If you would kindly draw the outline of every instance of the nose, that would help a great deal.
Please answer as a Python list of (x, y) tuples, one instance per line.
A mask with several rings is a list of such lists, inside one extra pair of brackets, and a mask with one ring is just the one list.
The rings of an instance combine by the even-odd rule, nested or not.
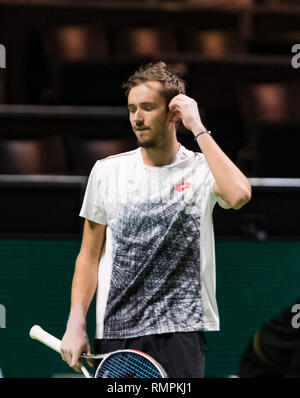
[(142, 110), (139, 109), (138, 108), (134, 114), (134, 117), (133, 118), (134, 122), (138, 125), (142, 125), (144, 122), (144, 116)]

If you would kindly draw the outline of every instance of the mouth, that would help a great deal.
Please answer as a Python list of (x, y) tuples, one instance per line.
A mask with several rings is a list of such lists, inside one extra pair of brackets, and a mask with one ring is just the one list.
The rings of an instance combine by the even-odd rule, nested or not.
[(150, 128), (143, 127), (145, 128), (135, 128), (135, 131), (143, 131), (150, 130)]

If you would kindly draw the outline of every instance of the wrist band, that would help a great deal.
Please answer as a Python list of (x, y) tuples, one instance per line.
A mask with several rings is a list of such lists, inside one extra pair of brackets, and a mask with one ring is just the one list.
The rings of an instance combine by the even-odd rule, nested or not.
[(196, 140), (197, 142), (197, 138), (201, 135), (206, 133), (210, 135), (211, 135), (211, 131), (203, 131), (199, 133), (194, 137), (195, 142)]

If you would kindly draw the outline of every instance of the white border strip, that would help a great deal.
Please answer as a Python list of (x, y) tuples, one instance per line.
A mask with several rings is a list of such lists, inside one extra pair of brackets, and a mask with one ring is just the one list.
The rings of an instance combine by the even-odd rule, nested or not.
[(0, 175), (0, 183), (35, 183), (39, 184), (40, 183), (73, 184), (77, 184), (86, 183), (88, 176), (70, 175), (32, 175), (11, 175), (5, 174), (7, 175)]
[(248, 178), (248, 179), (250, 183), (253, 187), (300, 187), (300, 178)]
[[(52, 175), (30, 174), (26, 175), (0, 174), (0, 183), (17, 183), (38, 183), (75, 184), (81, 184), (87, 182), (88, 176), (76, 175)], [(248, 178), (249, 181), (252, 187), (276, 187), (281, 188), (288, 187), (286, 188), (300, 187), (300, 178)]]
[(58, 106), (36, 105), (5, 105), (0, 104), (0, 115), (21, 116), (33, 116), (37, 117), (42, 116), (52, 116), (56, 117), (65, 116), (70, 116), (74, 117), (79, 116), (124, 116), (128, 117), (128, 111), (127, 107), (123, 106), (72, 106), (64, 105)]

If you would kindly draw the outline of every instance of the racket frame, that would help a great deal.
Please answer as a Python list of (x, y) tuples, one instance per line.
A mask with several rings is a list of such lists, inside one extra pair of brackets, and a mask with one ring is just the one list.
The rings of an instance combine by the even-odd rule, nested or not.
[(105, 354), (83, 354), (84, 359), (85, 358), (102, 359), (95, 372), (95, 378), (98, 371), (99, 369), (104, 366), (105, 362), (109, 357), (119, 353), (123, 353), (130, 352), (135, 353), (142, 356), (151, 362), (155, 367), (160, 374), (162, 378), (166, 378), (168, 377), (166, 372), (164, 369), (154, 358), (147, 354), (138, 350), (132, 349), (120, 349), (122, 350), (118, 350)]

